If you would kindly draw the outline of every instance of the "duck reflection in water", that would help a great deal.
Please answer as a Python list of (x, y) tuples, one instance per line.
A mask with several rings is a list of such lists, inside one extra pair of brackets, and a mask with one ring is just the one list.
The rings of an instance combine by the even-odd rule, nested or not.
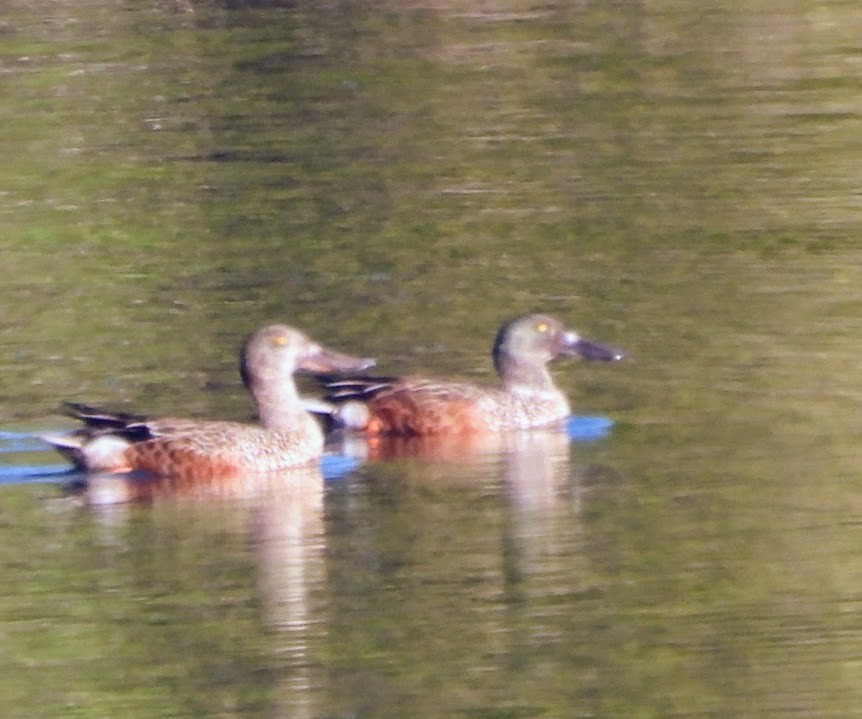
[(402, 437), (385, 435), (368, 437), (349, 432), (335, 432), (329, 435), (328, 446), (335, 453), (356, 457), (359, 462), (403, 463), (403, 481), (472, 486), (484, 482), (498, 484), (501, 479), (514, 505), (528, 507), (550, 506), (571, 489), (570, 462), (574, 450), (570, 436), (563, 429), (552, 428), (521, 432), (456, 434)]
[(165, 476), (136, 472), (127, 473), (97, 472), (88, 473), (82, 481), (71, 486), (70, 492), (82, 497), (89, 506), (100, 507), (137, 503), (146, 504), (174, 501), (244, 501), (253, 506), (283, 497), (302, 498), (303, 502), (313, 505), (321, 501), (324, 482), (320, 466), (316, 464), (306, 465), (272, 472), (238, 473), (205, 477)]
[[(244, 548), (251, 546), (255, 557), (257, 590), (242, 589), (259, 597), (265, 625), (273, 630), (279, 673), (272, 697), (281, 709), (274, 714), (303, 719), (320, 716), (317, 688), (326, 680), (313, 652), (326, 619), (327, 578), (324, 515), (325, 482), (319, 466), (315, 464), (269, 473), (253, 473), (203, 481), (186, 482), (177, 478), (109, 473), (90, 473), (77, 490), (109, 532), (122, 538), (117, 543), (126, 544), (125, 519), (140, 516), (138, 507), (147, 506), (152, 522), (169, 521), (172, 531), (192, 533), (193, 538), (180, 534), (182, 542), (205, 543), (211, 533), (213, 548), (232, 541)], [(186, 552), (160, 552), (157, 563), (174, 584), (176, 577), (208, 575), (198, 562), (189, 567), (197, 555)], [(239, 519), (237, 525), (212, 522), (214, 516)], [(214, 571), (224, 566), (215, 557), (211, 564)], [(176, 529), (177, 520), (186, 528)]]

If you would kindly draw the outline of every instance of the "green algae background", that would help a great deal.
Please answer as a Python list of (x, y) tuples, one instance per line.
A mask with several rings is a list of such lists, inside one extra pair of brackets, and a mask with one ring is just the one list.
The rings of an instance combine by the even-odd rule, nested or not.
[(554, 450), (549, 494), (541, 494), (539, 463), (515, 474), (506, 456), (371, 463), (325, 489), (325, 505), (309, 512), (311, 528), (285, 515), (284, 537), (270, 538), (256, 509), (236, 502), (94, 510), (47, 484), (1, 487), (0, 704), (6, 716), (572, 717), (854, 716), (860, 703), (859, 501), (862, 101), (862, 15), (853, 3), (505, 2), (12, 2), (0, 9), (0, 398), (3, 429), (65, 427), (55, 409), (67, 399), (137, 411), (248, 418), (252, 410), (239, 381), (236, 353), (245, 335), (263, 323), (286, 320), (337, 348), (378, 357), (381, 372), (426, 372), (492, 383), (489, 347), (499, 322), (524, 311), (543, 310), (629, 353), (620, 365), (560, 364), (553, 372), (579, 412), (611, 417), (617, 424), (608, 440)]

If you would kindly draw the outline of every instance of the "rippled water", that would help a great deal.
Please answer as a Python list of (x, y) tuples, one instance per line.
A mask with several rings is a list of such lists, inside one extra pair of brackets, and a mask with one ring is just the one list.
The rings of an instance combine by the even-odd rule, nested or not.
[[(847, 2), (466, 3), (12, 2), (0, 9), (0, 250), (3, 262), (0, 373), (0, 567), (0, 703), (6, 716), (282, 716), (288, 717), (855, 716), (862, 697), (859, 675), (859, 384), (862, 124), (862, 10)], [(323, 472), (182, 492), (168, 482), (143, 486), (97, 477), (82, 492), (55, 456), (35, 448), (25, 435), (70, 424), (55, 411), (62, 400), (88, 401), (130, 410), (248, 419), (252, 410), (238, 379), (236, 353), (246, 333), (269, 321), (290, 321), (339, 349), (378, 357), (380, 371), (429, 373), (491, 383), (490, 344), (500, 321), (538, 309), (629, 353), (616, 365), (559, 363), (553, 373), (580, 415), (613, 419), (609, 435), (588, 440), (538, 432), (507, 443), (377, 447), (333, 443)]]

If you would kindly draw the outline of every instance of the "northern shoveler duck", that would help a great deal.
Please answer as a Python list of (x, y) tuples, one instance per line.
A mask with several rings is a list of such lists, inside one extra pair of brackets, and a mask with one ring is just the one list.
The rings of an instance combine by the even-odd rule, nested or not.
[(321, 457), (323, 450), (323, 433), (317, 421), (306, 409), (311, 405), (299, 396), (293, 377), (294, 371), (325, 372), (361, 371), (373, 365), (373, 360), (341, 354), (318, 344), (296, 329), (283, 325), (270, 325), (252, 334), (242, 348), (240, 369), (243, 381), (257, 403), (260, 425), (223, 421), (147, 417), (123, 413), (107, 412), (82, 404), (68, 404), (69, 412), (84, 423), (85, 427), (68, 434), (42, 436), (80, 468), (93, 471), (116, 472), (142, 471), (156, 476), (173, 477), (189, 480), (218, 477), (250, 472), (268, 472), (303, 464)]
[(560, 357), (577, 356), (592, 360), (617, 361), (623, 358), (622, 353), (583, 338), (577, 333), (567, 329), (556, 319), (544, 315), (534, 314), (510, 320), (500, 328), (493, 346), (493, 362), (504, 386), (500, 389), (482, 388), (471, 384), (447, 382), (414, 377), (382, 378), (363, 376), (341, 379), (324, 378), (328, 393), (325, 399), (336, 406), (332, 419), (346, 428), (374, 435), (421, 436), (453, 433), (475, 433), (519, 430), (552, 425), (570, 416), (570, 406), (565, 396), (555, 385), (547, 367), (550, 361)]

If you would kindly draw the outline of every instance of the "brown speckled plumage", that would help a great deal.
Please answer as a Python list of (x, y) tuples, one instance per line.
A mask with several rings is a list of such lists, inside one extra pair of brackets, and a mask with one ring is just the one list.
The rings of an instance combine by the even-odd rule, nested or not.
[(296, 329), (283, 325), (271, 325), (255, 332), (244, 344), (241, 357), (241, 371), (244, 382), (256, 402), (261, 422), (259, 426), (226, 421), (211, 421), (170, 418), (154, 418), (106, 411), (80, 404), (68, 404), (72, 415), (84, 422), (83, 428), (66, 435), (53, 435), (43, 437), (81, 468), (106, 472), (138, 471), (159, 476), (179, 478), (188, 481), (225, 477), (245, 472), (268, 472), (303, 464), (319, 458), (323, 450), (323, 434), (317, 422), (307, 411), (293, 381), (294, 371), (335, 372), (367, 368), (373, 361), (341, 354), (321, 346)]
[(565, 329), (559, 321), (543, 315), (531, 315), (512, 320), (500, 327), (493, 349), (494, 364), (502, 381), (502, 388), (482, 388), (471, 384), (440, 381), (413, 377), (383, 378), (363, 376), (327, 382), (327, 400), (341, 404), (336, 416), (344, 426), (371, 434), (414, 436), (456, 433), (498, 432), (547, 426), (563, 420), (571, 414), (568, 400), (553, 382), (546, 364), (559, 357), (576, 355), (588, 359), (615, 361), (622, 359), (621, 353), (583, 339), (576, 333)]

